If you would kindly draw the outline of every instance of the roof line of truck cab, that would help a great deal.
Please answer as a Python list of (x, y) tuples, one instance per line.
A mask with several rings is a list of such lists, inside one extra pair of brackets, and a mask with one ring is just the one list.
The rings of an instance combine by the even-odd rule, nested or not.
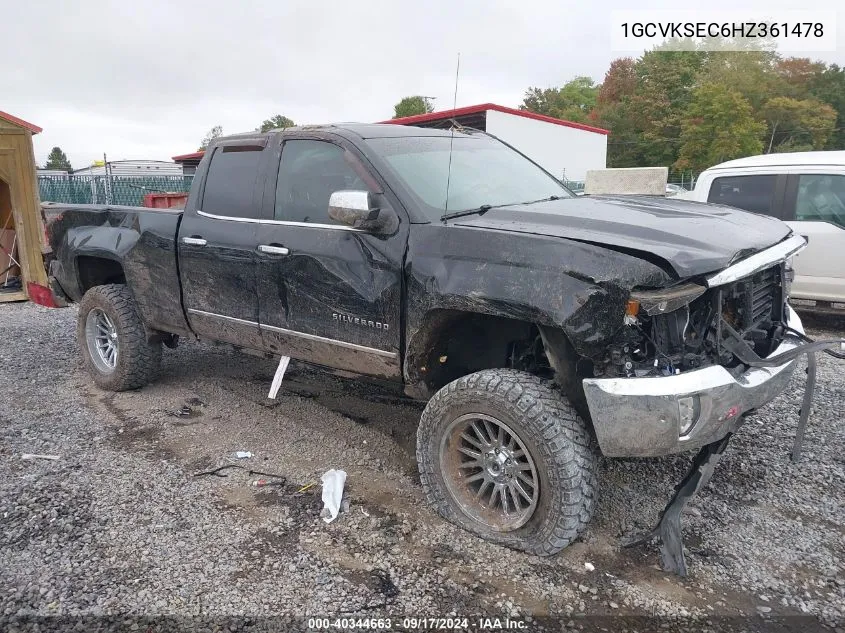
[(845, 151), (812, 151), (808, 152), (777, 153), (751, 156), (724, 162), (708, 168), (706, 171), (762, 167), (787, 167), (828, 166), (840, 166), (845, 165)]

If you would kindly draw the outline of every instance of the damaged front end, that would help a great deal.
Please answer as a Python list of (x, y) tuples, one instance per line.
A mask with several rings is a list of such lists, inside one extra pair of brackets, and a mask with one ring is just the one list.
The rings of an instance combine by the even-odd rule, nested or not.
[(704, 446), (735, 430), (744, 414), (767, 403), (786, 388), (802, 343), (793, 333), (803, 332), (800, 320), (787, 304), (789, 280), (785, 260), (804, 246), (805, 239), (795, 236), (711, 276), (665, 289), (633, 291), (627, 304), (625, 324), (610, 347), (604, 362), (596, 365), (595, 377), (584, 380), (584, 392), (601, 451), (608, 456), (657, 456)]

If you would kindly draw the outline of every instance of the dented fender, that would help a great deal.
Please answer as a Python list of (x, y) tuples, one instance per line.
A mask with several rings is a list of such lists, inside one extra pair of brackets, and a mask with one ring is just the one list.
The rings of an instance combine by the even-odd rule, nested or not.
[(182, 309), (176, 256), (176, 237), (181, 214), (179, 210), (103, 205), (62, 205), (50, 204), (43, 207), (50, 245), (57, 258), (51, 263), (50, 272), (67, 296), (78, 303), (85, 291), (85, 281), (80, 274), (80, 258), (89, 257), (112, 261), (121, 268), (144, 323), (149, 329), (181, 334), (191, 334)]
[(436, 313), (445, 309), (517, 319), (564, 332), (577, 354), (588, 359), (604, 356), (606, 347), (623, 324), (624, 307), (632, 288), (636, 286), (658, 287), (670, 282), (673, 278), (658, 266), (631, 255), (598, 246), (557, 237), (523, 234), (457, 225), (431, 224), (413, 226), (406, 262), (407, 296), (405, 378), (411, 384), (423, 381), (420, 369), (438, 327)]

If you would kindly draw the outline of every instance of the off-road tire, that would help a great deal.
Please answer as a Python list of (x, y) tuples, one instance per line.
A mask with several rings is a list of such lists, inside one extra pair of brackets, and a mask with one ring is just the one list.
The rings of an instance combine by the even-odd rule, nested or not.
[[(422, 415), (417, 436), (417, 458), (421, 479), (429, 504), (447, 520), (491, 542), (540, 556), (550, 556), (562, 550), (581, 534), (593, 515), (597, 491), (597, 465), (588, 429), (566, 398), (549, 382), (527, 373), (508, 369), (495, 369), (482, 371), (462, 377), (443, 387), (429, 402)], [(441, 444), (450, 424), (459, 417), (471, 413), (494, 416), (515, 431), (533, 459), (539, 476), (539, 498), (533, 514), (525, 524), (509, 531), (502, 531), (469, 515), (450, 491), (440, 467)]]
[[(84, 366), (95, 382), (102, 389), (116, 392), (136, 389), (144, 386), (154, 379), (158, 372), (162, 358), (161, 342), (148, 342), (146, 332), (129, 289), (124, 284), (110, 284), (93, 287), (86, 292), (79, 306), (77, 329), (77, 338)], [(117, 333), (118, 351), (114, 369), (108, 373), (98, 367), (91, 354), (86, 336), (86, 320), (90, 312), (96, 309), (103, 311), (110, 319), (114, 325)]]

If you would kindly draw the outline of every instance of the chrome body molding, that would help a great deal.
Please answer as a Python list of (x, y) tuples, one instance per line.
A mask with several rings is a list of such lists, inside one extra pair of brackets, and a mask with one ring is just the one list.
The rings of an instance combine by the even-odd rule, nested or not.
[(803, 236), (793, 235), (793, 236), (773, 246), (748, 257), (711, 276), (706, 279), (707, 284), (710, 288), (734, 282), (754, 274), (779, 262), (784, 261), (804, 249), (807, 245), (807, 241)]
[(260, 328), (259, 329), (317, 342), (329, 344), (365, 353), (372, 354), (389, 358), (394, 359), (398, 358), (398, 354), (395, 352), (370, 347), (339, 340), (268, 325), (263, 325), (253, 321), (236, 318), (205, 311), (188, 308), (187, 313), (222, 320), (247, 326)]
[[(721, 366), (712, 366), (671, 376), (591, 379), (584, 379), (583, 384), (589, 410), (600, 448), (606, 456), (659, 456), (696, 448), (718, 440), (737, 428), (744, 413), (763, 406), (785, 390), (798, 361), (791, 361), (779, 366), (752, 368), (738, 375)], [(696, 417), (685, 435), (681, 434), (682, 405), (686, 406), (690, 399), (695, 403)], [(788, 326), (803, 333), (802, 321), (793, 310), (787, 307)], [(797, 348), (800, 342), (785, 339), (769, 357)]]
[(312, 223), (274, 220), (255, 218), (247, 218), (219, 215), (208, 213), (198, 209), (197, 214), (203, 217), (219, 220), (246, 223), (269, 225), (274, 225), (293, 226), (315, 228), (356, 232), (361, 233), (366, 231), (342, 225)]

